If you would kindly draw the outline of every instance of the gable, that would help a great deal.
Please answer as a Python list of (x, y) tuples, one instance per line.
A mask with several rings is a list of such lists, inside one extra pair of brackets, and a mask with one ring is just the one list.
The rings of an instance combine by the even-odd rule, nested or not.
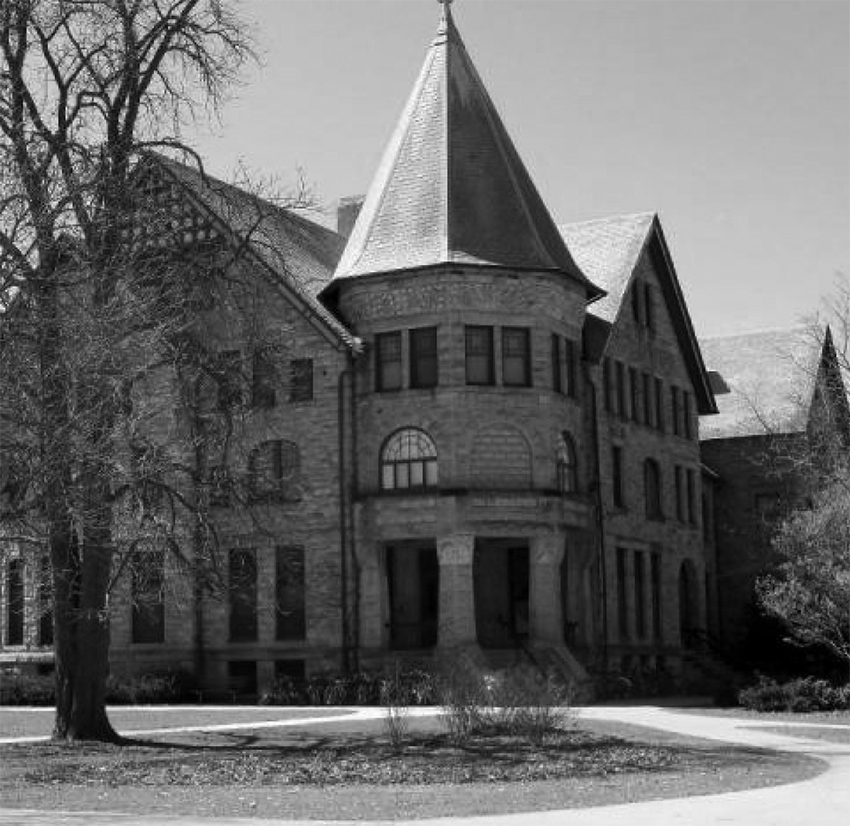
[(694, 391), (698, 412), (707, 415), (716, 411), (713, 394), (689, 314), (658, 217), (653, 213), (640, 213), (565, 225), (560, 228), (569, 249), (578, 264), (592, 280), (606, 291), (607, 295), (589, 307), (587, 325), (591, 325), (593, 347), (588, 356), (604, 356), (613, 331), (631, 314), (629, 297), (639, 269), (652, 268), (663, 307), (669, 317), (684, 364)]
[(139, 171), (139, 177), (160, 203), (164, 201), (173, 212), (179, 232), (186, 231), (186, 241), (222, 239), (236, 252), (255, 264), (280, 287), (292, 303), (325, 337), (339, 345), (356, 346), (356, 339), (319, 300), (318, 293), (330, 280), (344, 243), (341, 236), (292, 212), (189, 167), (153, 153), (147, 153)]

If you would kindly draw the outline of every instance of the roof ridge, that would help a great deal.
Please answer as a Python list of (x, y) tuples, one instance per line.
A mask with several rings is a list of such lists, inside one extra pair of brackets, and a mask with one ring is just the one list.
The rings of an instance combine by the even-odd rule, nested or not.
[(558, 228), (585, 226), (596, 223), (604, 223), (618, 220), (642, 218), (655, 218), (659, 214), (655, 211), (642, 211), (644, 212), (625, 213), (577, 221), (559, 222)]

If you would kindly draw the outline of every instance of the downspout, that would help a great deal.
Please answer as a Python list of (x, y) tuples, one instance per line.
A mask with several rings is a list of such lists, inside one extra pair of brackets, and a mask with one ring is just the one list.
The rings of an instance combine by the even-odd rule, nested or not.
[(602, 647), (603, 669), (606, 674), (609, 669), (608, 594), (607, 587), (607, 569), (605, 543), (605, 527), (603, 509), (602, 484), (602, 469), (601, 441), (599, 435), (598, 400), (598, 390), (587, 368), (584, 376), (586, 384), (590, 389), (592, 422), (592, 435), (596, 460), (595, 477), (594, 484), (596, 503), (596, 521), (599, 551), (598, 564), (602, 610)]
[[(340, 576), (341, 633), (342, 639), (342, 669), (347, 673), (358, 668), (359, 652), (359, 604), (360, 596), (359, 573), (357, 562), (354, 515), (354, 499), (357, 475), (357, 451), (355, 355), (350, 349), (347, 354), (347, 366), (340, 374), (338, 382), (338, 408), (339, 494)], [(350, 438), (347, 438), (347, 426), (350, 426)], [(349, 409), (349, 417), (346, 416), (346, 405)]]

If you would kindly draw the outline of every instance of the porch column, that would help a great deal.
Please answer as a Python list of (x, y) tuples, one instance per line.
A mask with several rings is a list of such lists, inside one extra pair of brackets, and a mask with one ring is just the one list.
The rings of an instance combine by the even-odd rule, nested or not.
[(561, 563), (563, 559), (565, 540), (563, 536), (553, 535), (532, 537), (530, 544), (530, 597), (529, 601), (530, 635), (532, 643), (544, 642), (559, 645), (564, 645), (563, 628), (563, 608), (561, 598)]
[(382, 549), (376, 544), (372, 544), (366, 551), (360, 561), (360, 596), (359, 600), (360, 646), (365, 649), (376, 649), (384, 647), (385, 637), (385, 618), (387, 613), (382, 560)]
[(475, 599), (473, 574), (474, 536), (470, 534), (456, 534), (437, 538), (437, 550), (439, 565), (439, 602), (438, 647), (445, 648), (476, 644), (477, 638), (475, 615)]

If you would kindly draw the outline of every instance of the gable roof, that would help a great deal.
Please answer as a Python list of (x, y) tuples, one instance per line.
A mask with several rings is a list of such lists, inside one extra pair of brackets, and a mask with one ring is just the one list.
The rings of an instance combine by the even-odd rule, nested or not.
[(560, 225), (559, 229), (575, 260), (591, 280), (605, 291), (606, 295), (594, 303), (590, 313), (612, 324), (615, 320), (633, 272), (646, 242), (656, 216), (651, 212), (635, 214), (616, 216)]
[(366, 275), (449, 264), (559, 271), (581, 283), (592, 300), (602, 294), (577, 267), (519, 156), (469, 56), (455, 24), (448, 4), (444, 4), (443, 19), (413, 90), (376, 173), (330, 287), (333, 291), (341, 280)]
[(152, 169), (162, 171), (187, 194), (195, 207), (200, 209), (235, 243), (242, 246), (292, 293), (307, 312), (338, 339), (351, 346), (357, 340), (320, 301), (318, 295), (330, 280), (346, 240), (333, 231), (255, 195), (157, 153), (147, 152), (144, 159)]
[(700, 349), (657, 213), (648, 212), (597, 219), (561, 225), (559, 229), (580, 267), (600, 286), (606, 291), (606, 295), (589, 308), (586, 324), (594, 342), (593, 352), (596, 358), (601, 358), (623, 305), (623, 300), (641, 256), (649, 255), (659, 279), (661, 289), (693, 386), (698, 410), (702, 415), (716, 412), (714, 397)]
[(766, 330), (735, 335), (705, 338), (700, 341), (709, 369), (719, 372), (730, 391), (717, 396), (719, 414), (700, 420), (701, 438), (705, 440), (764, 435), (768, 433), (788, 434), (805, 432), (823, 350), (809, 326), (798, 326), (793, 328)]

